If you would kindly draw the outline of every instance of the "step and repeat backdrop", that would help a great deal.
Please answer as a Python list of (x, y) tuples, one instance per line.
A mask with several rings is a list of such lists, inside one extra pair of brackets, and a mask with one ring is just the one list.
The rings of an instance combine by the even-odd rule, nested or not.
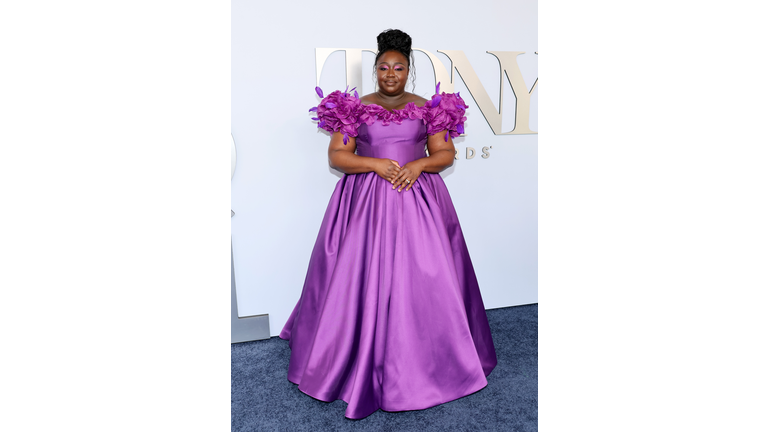
[(413, 38), (415, 82), (406, 89), (429, 99), (440, 81), (440, 91), (460, 92), (468, 107), (465, 135), (453, 140), (457, 151), (454, 166), (441, 173), (453, 198), (487, 309), (537, 303), (537, 133), (538, 129), (537, 6), (536, 0), (482, 1), (406, 2), (389, 2), (380, 5), (353, 1), (264, 3), (255, 1), (232, 0), (232, 131), (237, 164), (232, 180), (232, 247), (239, 316), (269, 314), (270, 333), (277, 336), (300, 296), (310, 255), (330, 196), (342, 174), (330, 168), (327, 161), (328, 134), (318, 130), (308, 109), (321, 101), (313, 89), (319, 85), (327, 95), (333, 90), (357, 87), (360, 96), (374, 91), (374, 62), (377, 35), (384, 30), (398, 27)]

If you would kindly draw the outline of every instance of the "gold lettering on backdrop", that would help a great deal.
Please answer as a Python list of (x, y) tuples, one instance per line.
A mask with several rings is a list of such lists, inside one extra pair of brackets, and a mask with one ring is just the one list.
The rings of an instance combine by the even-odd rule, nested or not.
[(480, 156), (484, 159), (486, 159), (490, 157), (489, 150), (490, 148), (486, 146), (482, 148), (482, 153), (484, 153)]
[[(517, 56), (525, 52), (507, 51), (486, 51), (496, 57), (500, 65), (500, 81), (499, 106), (498, 111), (463, 51), (457, 50), (438, 50), (437, 52), (445, 54), (451, 62), (450, 73), (435, 55), (425, 49), (413, 48), (412, 50), (424, 53), (432, 63), (436, 83), (441, 82), (441, 90), (449, 93), (454, 91), (454, 70), (458, 73), (495, 135), (538, 134), (529, 127), (531, 93), (537, 88), (538, 77), (529, 91), (525, 83), (517, 61)], [(316, 48), (316, 85), (319, 86), (321, 73), (326, 60), (335, 51), (345, 51), (346, 84), (351, 88), (361, 89), (363, 80), (362, 61), (362, 51), (377, 52), (371, 49), (335, 48)], [(504, 80), (505, 75), (516, 97), (515, 112), (515, 127), (506, 133), (502, 131)]]
[(441, 85), (441, 92), (452, 93), (454, 92), (453, 80), (441, 61), (433, 54), (429, 51), (417, 48), (413, 48), (413, 51), (418, 51), (424, 53), (429, 59), (433, 67), (435, 80), (435, 85), (439, 82)]
[(466, 159), (470, 159), (474, 158), (475, 154), (475, 149), (471, 147), (467, 147), (466, 150)]
[[(524, 54), (524, 52), (487, 51), (499, 60), (501, 69), (500, 78), (499, 110), (497, 111), (482, 84), (463, 51), (455, 50), (437, 50), (446, 55), (452, 61), (451, 74), (451, 83), (453, 83), (453, 71), (456, 70), (469, 91), (495, 135), (522, 134), (534, 134), (538, 132), (530, 130), (529, 125), (530, 93), (535, 89), (537, 81), (532, 88), (528, 91), (516, 60), (517, 55)], [(505, 74), (510, 83), (516, 96), (516, 105), (515, 128), (508, 132), (502, 132), (503, 94), (504, 87), (503, 82)]]
[(502, 73), (500, 95), (500, 114), (502, 109), (501, 105), (501, 101), (503, 97), (503, 77), (506, 75), (516, 97), (516, 101), (515, 126), (513, 130), (504, 134), (536, 134), (537, 132), (531, 130), (529, 126), (530, 104), (530, 96), (537, 86), (538, 78), (535, 81), (530, 90), (528, 90), (517, 62), (517, 56), (525, 52), (486, 51), (495, 56), (499, 60)]
[(320, 78), (323, 67), (327, 59), (333, 52), (340, 51), (345, 51), (346, 85), (351, 89), (356, 88), (360, 93), (362, 90), (363, 75), (362, 66), (362, 52), (365, 51), (375, 53), (377, 50), (365, 49), (339, 48), (316, 48), (316, 85), (320, 86)]

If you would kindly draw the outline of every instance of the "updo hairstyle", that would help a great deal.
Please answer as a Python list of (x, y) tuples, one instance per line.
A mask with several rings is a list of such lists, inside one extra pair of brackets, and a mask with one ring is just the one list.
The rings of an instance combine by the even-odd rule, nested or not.
[(375, 58), (374, 65), (374, 76), (375, 78), (377, 64), (380, 57), (385, 53), (389, 51), (395, 51), (400, 53), (407, 59), (409, 71), (409, 77), (411, 80), (413, 88), (415, 89), (415, 71), (413, 66), (412, 45), (412, 38), (406, 33), (397, 29), (389, 29), (380, 33), (377, 37), (378, 51)]
[(404, 55), (408, 61), (408, 65), (410, 68), (412, 48), (411, 50), (412, 41), (411, 37), (403, 31), (395, 29), (390, 29), (381, 33), (377, 36), (378, 50), (375, 60), (377, 63), (379, 59), (386, 51), (396, 51)]

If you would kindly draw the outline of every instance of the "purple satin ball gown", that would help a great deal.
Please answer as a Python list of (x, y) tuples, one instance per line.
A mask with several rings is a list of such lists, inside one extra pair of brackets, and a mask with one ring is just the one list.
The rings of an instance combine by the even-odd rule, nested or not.
[[(379, 409), (397, 411), (424, 409), (474, 393), (487, 385), (486, 377), (496, 365), (496, 355), (481, 295), (459, 222), (447, 189), (439, 174), (422, 173), (409, 192), (396, 192), (390, 183), (371, 172), (344, 176), (334, 189), (313, 249), (302, 294), (279, 337), (289, 340), (291, 352), (288, 377), (303, 392), (322, 401), (344, 400), (347, 404), (346, 418), (362, 419)], [(321, 127), (356, 136), (357, 155), (394, 159), (401, 165), (424, 156), (428, 133), (438, 129), (457, 136), (463, 129), (463, 100), (454, 94), (435, 95), (423, 108), (410, 104), (405, 109), (389, 112), (376, 105), (362, 105), (354, 94), (335, 92), (318, 106)], [(354, 120), (347, 129), (343, 115)]]

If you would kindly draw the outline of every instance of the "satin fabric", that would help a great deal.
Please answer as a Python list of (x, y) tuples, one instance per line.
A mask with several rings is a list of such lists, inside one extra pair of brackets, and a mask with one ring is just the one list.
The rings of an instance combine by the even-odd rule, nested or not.
[[(341, 399), (348, 403), (345, 416), (352, 419), (364, 418), (377, 410), (396, 411), (424, 409), (468, 395), (483, 388), (497, 361), (482, 298), (456, 213), (445, 185), (439, 174), (422, 173), (409, 192), (397, 192), (388, 181), (371, 172), (344, 176), (338, 183), (331, 197), (312, 253), (301, 297), (279, 336), (288, 340), (291, 351), (288, 378), (303, 392), (322, 401)], [(394, 159), (401, 165), (425, 156), (426, 128), (422, 121), (408, 119), (399, 124), (362, 124), (358, 130), (357, 151), (359, 155)]]

